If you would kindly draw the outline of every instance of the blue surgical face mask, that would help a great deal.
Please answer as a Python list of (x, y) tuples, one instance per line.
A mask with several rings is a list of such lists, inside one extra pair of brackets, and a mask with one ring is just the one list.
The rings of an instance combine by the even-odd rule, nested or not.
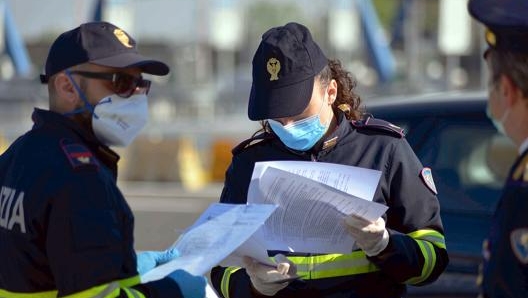
[(503, 115), (500, 120), (495, 119), (492, 114), (491, 111), (489, 104), (489, 102), (486, 109), (486, 114), (488, 118), (492, 121), (493, 124), (500, 134), (505, 135), (506, 135), (503, 122), (504, 123), (509, 115), (510, 109), (508, 108)]
[(268, 119), (268, 122), (275, 133), (286, 146), (292, 149), (302, 151), (306, 151), (313, 147), (323, 136), (328, 129), (329, 123), (321, 124), (320, 115), (324, 102), (322, 102), (321, 108), (317, 114), (308, 117), (283, 126), (281, 123), (272, 119)]

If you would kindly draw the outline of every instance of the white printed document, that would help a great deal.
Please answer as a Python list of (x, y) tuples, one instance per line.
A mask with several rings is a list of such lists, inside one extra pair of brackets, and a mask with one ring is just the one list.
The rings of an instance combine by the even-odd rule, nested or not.
[(369, 169), (333, 164), (314, 162), (277, 161), (271, 162), (256, 163), (249, 189), (248, 203), (269, 204), (280, 205), (267, 220), (265, 224), (252, 238), (259, 237), (265, 242), (268, 250), (278, 250), (311, 253), (349, 253), (353, 248), (354, 240), (346, 231), (343, 220), (346, 215), (354, 214), (373, 221), (385, 213), (388, 207), (372, 201), (373, 196), (378, 184), (381, 172)]
[[(148, 272), (141, 277), (142, 282), (160, 279), (178, 269), (183, 269), (194, 275), (203, 275), (238, 248), (242, 244), (259, 228), (274, 211), (278, 206), (267, 204), (249, 204), (248, 205), (213, 203), (201, 215), (196, 221), (171, 247), (176, 247), (180, 253), (179, 257)], [(267, 254), (264, 247), (262, 254)]]
[(320, 162), (302, 161), (270, 161), (266, 162), (256, 162), (251, 180), (259, 179), (267, 168), (270, 167), (296, 174), (327, 185), (344, 192), (366, 200), (372, 200), (380, 179), (381, 171), (370, 169), (338, 164)]

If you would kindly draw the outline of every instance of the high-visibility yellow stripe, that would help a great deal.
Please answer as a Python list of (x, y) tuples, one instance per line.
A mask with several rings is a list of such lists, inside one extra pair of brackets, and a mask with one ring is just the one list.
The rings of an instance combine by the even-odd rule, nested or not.
[[(97, 296), (109, 286), (113, 284), (105, 284), (101, 285), (70, 295), (64, 297), (66, 298), (76, 298), (93, 297)], [(129, 287), (140, 283), (140, 279), (139, 275), (133, 277), (117, 281), (118, 286), (109, 294), (102, 297), (107, 298), (117, 297), (120, 291), (120, 287)]]
[(239, 267), (227, 267), (224, 272), (221, 283), (221, 291), (222, 295), (226, 298), (229, 298), (229, 284), (231, 275), (233, 274), (240, 269), (242, 269)]
[(420, 275), (409, 279), (404, 283), (411, 284), (416, 284), (422, 282), (428, 278), (432, 272), (435, 266), (436, 262), (436, 253), (434, 249), (433, 245), (439, 248), (446, 249), (445, 238), (440, 232), (430, 229), (422, 229), (406, 234), (415, 240), (419, 246), (421, 251), (424, 258), (424, 264)]
[(127, 297), (132, 298), (146, 298), (144, 294), (134, 289), (125, 287), (123, 289), (127, 295)]
[(141, 283), (140, 276), (138, 275), (132, 277), (120, 280), (117, 281), (121, 287), (131, 287), (137, 285)]
[[(106, 284), (96, 286), (78, 293), (72, 294), (64, 297), (67, 298), (86, 298), (101, 297), (108, 298), (117, 297), (120, 291), (120, 287), (130, 287), (136, 285), (140, 283), (140, 279), (139, 275), (133, 277)], [(57, 298), (58, 290), (32, 293), (28, 293), (12, 292), (0, 289), (0, 297), (19, 298)], [(102, 297), (101, 294), (105, 294)], [(139, 296), (143, 298), (145, 296)]]
[(408, 234), (406, 234), (414, 239), (418, 239), (428, 241), (440, 248), (446, 249), (445, 238), (440, 232), (434, 230), (428, 229), (422, 229), (424, 230), (419, 230), (412, 232)]
[(1, 289), (0, 290), (0, 297), (17, 298), (56, 298), (58, 293), (58, 290), (42, 292), (34, 293), (22, 293), (12, 292)]
[[(375, 272), (380, 270), (377, 266), (368, 260), (366, 254), (362, 251), (355, 251), (349, 254), (330, 254), (314, 256), (287, 256), (287, 258), (297, 266), (297, 273), (301, 278), (305, 280), (347, 276)], [(405, 282), (409, 284), (416, 284), (425, 280), (431, 275), (436, 263), (436, 254), (433, 245), (440, 248), (446, 249), (444, 236), (437, 231), (430, 229), (423, 229), (407, 234), (416, 241), (425, 260), (420, 276), (414, 277)], [(229, 283), (231, 275), (239, 269), (238, 267), (229, 267), (225, 269), (221, 284), (221, 291), (224, 297), (229, 298)]]
[(417, 284), (424, 281), (429, 277), (433, 270), (436, 262), (436, 254), (434, 250), (433, 244), (427, 241), (421, 240), (415, 240), (419, 246), (424, 258), (424, 265), (422, 269), (421, 275), (416, 277), (411, 278), (404, 282), (407, 284)]
[(349, 254), (330, 254), (314, 256), (288, 256), (289, 260), (296, 264), (297, 268), (297, 274), (301, 276), (304, 279), (317, 279), (360, 274), (379, 271), (378, 267), (369, 261), (363, 251), (356, 251)]

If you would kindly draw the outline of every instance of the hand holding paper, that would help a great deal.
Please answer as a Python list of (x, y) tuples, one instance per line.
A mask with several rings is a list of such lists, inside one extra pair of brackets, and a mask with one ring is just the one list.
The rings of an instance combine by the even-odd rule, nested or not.
[(276, 267), (270, 267), (272, 266), (262, 264), (255, 260), (249, 257), (244, 257), (244, 265), (247, 273), (255, 290), (264, 295), (269, 296), (273, 296), (279, 291), (287, 287), (290, 281), (296, 278), (296, 266), (283, 255), (278, 254), (275, 258), (278, 263)]
[(385, 221), (381, 216), (375, 221), (370, 221), (354, 215), (350, 215), (344, 218), (345, 223), (348, 233), (356, 240), (356, 244), (369, 256), (373, 256), (378, 254), (387, 247), (389, 240), (388, 232), (385, 227)]
[(143, 251), (137, 253), (137, 269), (139, 274), (142, 275), (160, 265), (168, 262), (175, 258), (179, 257), (180, 253), (176, 248), (171, 248), (164, 251)]
[[(279, 206), (275, 211), (266, 221), (261, 233), (266, 243), (266, 248), (270, 250), (321, 253), (349, 253), (354, 245), (354, 240), (346, 230), (345, 226), (339, 224), (345, 216), (353, 214), (369, 220), (374, 221), (386, 212), (388, 206), (372, 201), (373, 197), (361, 198), (350, 193), (363, 193), (374, 194), (381, 172), (373, 170), (341, 165), (309, 162), (291, 162), (285, 162), (292, 167), (299, 164), (307, 167), (300, 175), (271, 166), (264, 167), (258, 175), (255, 173), (248, 190), (248, 202), (260, 204), (275, 204)], [(278, 161), (273, 164), (285, 168)], [(334, 182), (330, 185), (326, 184), (330, 180), (339, 182)], [(265, 163), (256, 163), (255, 169), (259, 166)], [(367, 180), (357, 177), (368, 177), (373, 176)], [(349, 191), (344, 193), (341, 189)], [(340, 186), (336, 189), (333, 185)], [(355, 192), (362, 189), (365, 191)]]

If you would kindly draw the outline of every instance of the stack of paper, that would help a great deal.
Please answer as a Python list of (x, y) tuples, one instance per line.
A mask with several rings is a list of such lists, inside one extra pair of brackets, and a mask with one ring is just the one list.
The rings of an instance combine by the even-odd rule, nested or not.
[(251, 238), (259, 237), (265, 241), (268, 250), (292, 251), (310, 253), (349, 253), (353, 248), (354, 240), (346, 231), (342, 219), (347, 215), (354, 214), (373, 221), (385, 213), (388, 207), (382, 204), (371, 202), (380, 179), (381, 171), (343, 165), (317, 162), (286, 161), (256, 163), (248, 193), (248, 203), (265, 204), (275, 204), (279, 206), (261, 229)]
[[(343, 165), (317, 162), (288, 161), (256, 162), (248, 192), (247, 205), (214, 203), (200, 217), (173, 245), (179, 250), (181, 256), (142, 275), (143, 282), (159, 279), (178, 269), (183, 269), (195, 275), (204, 275), (213, 267), (219, 264), (226, 266), (240, 266), (242, 256), (249, 256), (265, 264), (273, 265), (267, 254), (267, 250), (276, 250), (315, 253), (349, 253), (353, 248), (354, 240), (345, 230), (343, 219), (346, 215), (354, 214), (373, 221), (385, 213), (388, 207), (372, 201), (381, 175), (381, 171)], [(209, 287), (208, 292), (215, 293)]]

